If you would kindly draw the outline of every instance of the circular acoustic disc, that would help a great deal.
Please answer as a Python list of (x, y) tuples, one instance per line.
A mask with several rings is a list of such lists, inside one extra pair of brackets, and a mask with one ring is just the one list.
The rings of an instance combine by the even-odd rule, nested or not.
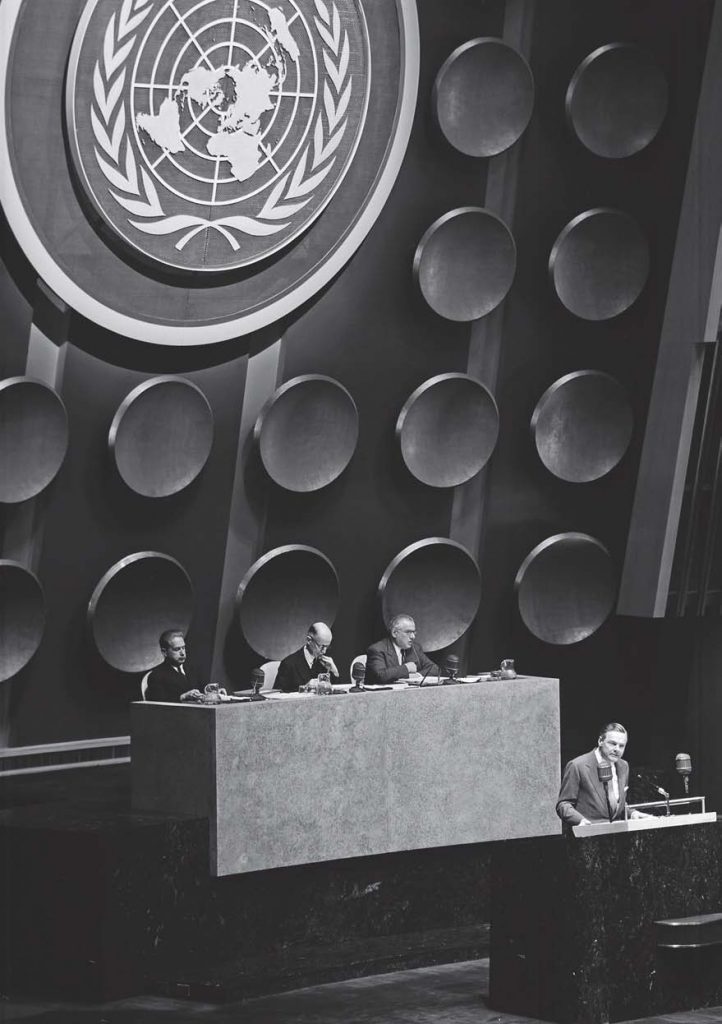
[(207, 399), (197, 386), (182, 378), (171, 376), (159, 376), (146, 381), (134, 388), (121, 403), (113, 419), (109, 434), (109, 446), (120, 475), (129, 488), (141, 495), (154, 498), (169, 496), (188, 486), (197, 476), (207, 461), (213, 441), (213, 415)]
[(583, 319), (597, 321), (609, 319), (628, 309), (641, 294), (649, 274), (650, 258), (648, 242), (638, 224), (628, 215), (618, 210), (597, 207), (581, 213), (567, 224), (558, 237), (550, 254), (549, 269), (553, 287), (566, 309)]
[(466, 632), (475, 617), (480, 602), (480, 575), (475, 560), (461, 544), (445, 538), (428, 538), (412, 544), (401, 551), (386, 568), (379, 584), (383, 618), (387, 626), (395, 615), (405, 613), (411, 615), (416, 624), (418, 641), (425, 650), (439, 650), (451, 644)]
[(542, 641), (558, 645), (577, 643), (594, 633), (604, 622), (613, 610), (617, 587), (614, 571), (609, 553), (601, 542), (584, 533), (563, 533), (548, 538), (535, 547), (524, 560), (516, 576), (515, 585), (521, 618), (529, 631)]
[(347, 466), (354, 452), (358, 436), (358, 412), (352, 396), (338, 381), (318, 374), (295, 377), (280, 387), (266, 404), (256, 422), (254, 434), (265, 469), (278, 486), (294, 492), (308, 492), (318, 490), (335, 480)]
[(565, 375), (552, 384), (544, 393), (537, 404), (531, 420), (532, 436), (541, 461), (553, 475), (569, 482), (586, 482), (599, 479), (609, 472), (624, 456), (632, 436), (633, 415), (625, 389), (616, 379), (605, 373), (593, 370), (582, 370)]
[(144, 672), (160, 661), (159, 636), (164, 630), (176, 628), (185, 632), (191, 620), (193, 604), (192, 586), (187, 573), (178, 561), (162, 553), (146, 551), (132, 554), (115, 563), (104, 575), (96, 586), (88, 605), (88, 620), (92, 635), (100, 655), (111, 667), (127, 672)]
[(516, 269), (516, 247), (511, 233), (502, 220), (486, 209), (475, 207), (464, 207), (450, 211), (435, 221), (427, 230), (418, 244), (414, 259), (414, 273), (424, 298), (434, 311), (446, 319), (463, 322), (480, 318), (498, 306), (510, 289)]
[(433, 109), (441, 131), (452, 146), (462, 153), (473, 157), (489, 157), (504, 151), (520, 138), (529, 123), (534, 103), (534, 82), (530, 68), (521, 54), (500, 39), (485, 37), (470, 40), (453, 51), (437, 73), (433, 93)]
[(317, 549), (303, 545), (284, 545), (266, 553), (251, 566), (239, 585), (236, 600), (241, 631), (251, 648), (266, 659), (280, 659), (302, 647), (309, 625), (320, 620), (331, 626), (336, 616), (339, 594), (339, 585), (336, 570), (328, 558)]
[(0, 563), (0, 682), (8, 679), (16, 674), (28, 663), (39, 647), (45, 626), (46, 614), (43, 590), (36, 576), (16, 561), (3, 559)]
[(411, 473), (420, 481), (434, 487), (452, 487), (467, 481), (476, 475), (487, 462), (495, 447), (499, 428), (499, 415), (495, 400), (483, 384), (463, 373), (446, 373), (429, 379), (417, 388), (405, 403), (397, 420), (396, 431), (403, 459)]
[(0, 501), (7, 503), (18, 503), (36, 496), (52, 481), (62, 464), (68, 445), (68, 426), (65, 406), (56, 391), (45, 383), (26, 377), (11, 377), (0, 382), (0, 497)]
[(612, 43), (596, 49), (583, 60), (572, 77), (566, 95), (566, 115), (571, 128), (585, 147), (598, 156), (616, 159), (627, 157), (644, 149), (656, 136), (665, 118), (668, 105), (668, 86), (664, 74), (647, 53), (634, 44)]

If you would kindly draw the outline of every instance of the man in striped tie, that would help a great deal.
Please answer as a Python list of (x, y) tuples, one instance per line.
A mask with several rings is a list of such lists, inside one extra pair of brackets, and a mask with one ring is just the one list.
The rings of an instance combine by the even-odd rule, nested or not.
[[(624, 819), (629, 775), (629, 764), (623, 758), (628, 738), (627, 730), (619, 722), (611, 722), (604, 725), (600, 731), (596, 747), (592, 751), (572, 759), (565, 767), (556, 807), (557, 813), (564, 823), (571, 826), (613, 821)], [(632, 809), (629, 818), (649, 817), (641, 812)]]

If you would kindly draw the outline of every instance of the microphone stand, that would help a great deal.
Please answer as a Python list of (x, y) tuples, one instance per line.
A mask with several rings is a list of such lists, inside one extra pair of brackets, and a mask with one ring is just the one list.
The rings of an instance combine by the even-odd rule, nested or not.
[(671, 816), (670, 801), (670, 796), (669, 792), (652, 782), (640, 773), (635, 773), (636, 780), (646, 785), (664, 798), (666, 803), (666, 807), (665, 816)]
[(614, 817), (609, 794), (609, 785), (612, 781), (613, 775), (610, 763), (603, 763), (598, 765), (597, 770), (599, 780), (604, 789), (609, 821), (612, 822)]
[(608, 783), (605, 787), (605, 792), (608, 815), (610, 823), (613, 821), (614, 816), (612, 810), (610, 801), (609, 796)]

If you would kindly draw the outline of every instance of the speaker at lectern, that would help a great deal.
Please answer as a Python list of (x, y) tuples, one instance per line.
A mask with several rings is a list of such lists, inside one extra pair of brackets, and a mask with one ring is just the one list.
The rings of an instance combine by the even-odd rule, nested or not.
[[(702, 795), (671, 800), (666, 790), (654, 784), (656, 800), (625, 806), (622, 817), (568, 825), (563, 835), (506, 842), (492, 852), (490, 1004), (497, 1011), (568, 1024), (603, 1024), (722, 1004), (722, 823), (707, 809)], [(692, 764), (685, 754), (681, 773), (688, 780)]]

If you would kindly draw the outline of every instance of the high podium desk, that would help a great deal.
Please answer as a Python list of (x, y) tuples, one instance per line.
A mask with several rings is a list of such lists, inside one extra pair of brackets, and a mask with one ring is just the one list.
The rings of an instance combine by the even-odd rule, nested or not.
[(722, 823), (710, 812), (575, 827), (574, 834), (499, 844), (492, 856), (492, 878), (490, 1003), (495, 1009), (568, 1024), (599, 1024), (722, 1003), (722, 886), (720, 878)]
[[(257, 703), (212, 705), (137, 703), (131, 709), (131, 763), (133, 808), (137, 811), (203, 817), (209, 820), (212, 875), (220, 876), (356, 857), (559, 833), (559, 823), (554, 812), (559, 754), (559, 703), (558, 680), (527, 676), (512, 679), (320, 696), (291, 694)], [(534, 750), (534, 771), (529, 771), (529, 750)]]

